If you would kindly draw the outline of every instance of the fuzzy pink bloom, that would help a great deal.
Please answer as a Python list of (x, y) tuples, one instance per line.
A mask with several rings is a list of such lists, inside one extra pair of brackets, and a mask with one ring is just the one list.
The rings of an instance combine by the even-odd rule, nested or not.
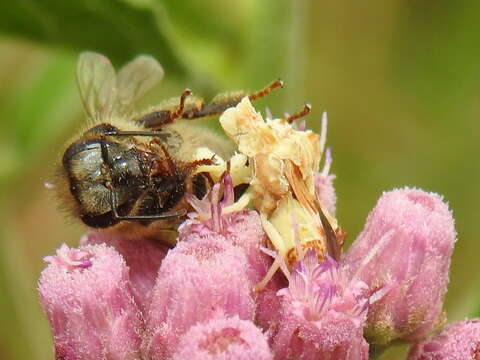
[[(215, 184), (211, 190), (201, 199), (196, 198), (193, 194), (187, 194), (186, 196), (189, 203), (196, 211), (188, 214), (190, 218), (195, 220), (186, 222), (180, 227), (179, 231), (186, 226), (190, 227), (194, 224), (198, 224), (201, 225), (197, 232), (204, 228), (207, 231), (213, 231), (217, 233), (223, 233), (228, 230), (229, 223), (223, 215), (225, 208), (234, 204), (234, 190), (232, 178), (228, 173), (225, 173), (222, 178), (221, 182)], [(198, 221), (199, 217), (201, 219), (205, 219), (208, 221)], [(221, 190), (223, 187), (223, 194)]]
[(152, 337), (145, 345), (151, 359), (162, 359), (167, 358), (173, 354), (180, 338), (189, 328), (199, 322), (206, 321), (219, 314), (230, 316), (238, 315), (242, 319), (253, 320), (255, 307), (251, 294), (253, 284), (248, 277), (249, 269), (246, 257), (243, 250), (220, 239), (211, 238), (195, 241), (181, 242), (172, 250), (168, 253), (161, 266), (156, 284), (152, 294), (151, 303), (148, 314), (147, 325)]
[[(262, 280), (272, 263), (272, 258), (261, 251), (261, 247), (266, 245), (266, 236), (263, 230), (258, 212), (253, 211), (241, 211), (228, 214), (222, 215), (220, 220), (223, 224), (223, 233), (218, 233), (210, 228), (211, 223), (191, 222), (184, 225), (178, 237), (183, 241), (197, 241), (201, 239), (210, 239), (214, 238), (224, 242), (230, 243), (244, 250), (247, 256), (248, 268), (247, 275), (252, 283), (256, 284)], [(275, 327), (278, 321), (280, 306), (280, 300), (276, 295), (277, 291), (286, 285), (285, 280), (282, 274), (278, 273), (266, 286), (262, 291), (253, 293), (257, 306), (256, 315), (256, 323), (265, 330)]]
[(142, 321), (130, 287), (128, 270), (122, 257), (112, 248), (102, 245), (85, 246), (78, 249), (71, 249), (62, 244), (56, 255), (44, 259), (50, 263), (40, 276), (39, 285), (40, 299), (51, 325), (54, 339), (56, 358), (68, 360), (87, 359), (138, 359), (141, 341)]
[(150, 294), (153, 288), (162, 261), (166, 254), (167, 249), (154, 241), (147, 239), (132, 239), (123, 237), (117, 233), (113, 234), (109, 234), (101, 232), (91, 232), (81, 238), (80, 243), (81, 245), (105, 243), (115, 248), (123, 257), (129, 269), (129, 275), (132, 286), (133, 294), (138, 305), (143, 311), (149, 302)]
[(270, 343), (271, 343), (276, 335), (282, 317), (281, 310), (282, 299), (277, 294), (279, 290), (287, 285), (287, 281), (281, 272), (277, 272), (262, 290), (256, 294), (256, 309), (255, 324), (256, 324), (265, 331)]
[(368, 345), (362, 335), (363, 328), (367, 313), (368, 305), (367, 285), (361, 281), (350, 281), (336, 262), (329, 256), (323, 263), (318, 264), (315, 252), (311, 249), (302, 261), (296, 264), (289, 283), (289, 287), (281, 290), (278, 295), (283, 296), (283, 316), (278, 333), (274, 340), (273, 348), (276, 359), (315, 359), (338, 360), (342, 359), (355, 360), (368, 358)]
[(410, 360), (436, 360), (440, 359), (451, 360), (476, 360), (480, 359), (480, 319), (473, 319), (453, 323), (448, 325), (439, 333), (414, 345), (410, 351), (408, 358)]
[(186, 241), (190, 242), (205, 239), (217, 239), (221, 241), (229, 243), (243, 249), (247, 257), (250, 269), (249, 274), (254, 284), (262, 279), (271, 263), (271, 258), (260, 250), (260, 246), (266, 246), (266, 236), (262, 227), (259, 215), (254, 211), (241, 211), (227, 214), (220, 216), (218, 222), (222, 224), (222, 231), (218, 232), (212, 228), (213, 219), (202, 222), (192, 221), (187, 221), (182, 227), (179, 232), (179, 242)]
[(384, 193), (369, 216), (365, 228), (349, 250), (344, 260), (350, 271), (368, 284), (371, 290), (383, 287), (388, 293), (381, 299), (371, 306), (368, 316), (368, 326), (365, 333), (372, 342), (383, 345), (396, 338), (411, 340), (422, 338), (442, 321), (442, 311), (443, 301), (447, 288), (450, 259), (456, 237), (452, 215), (447, 206), (439, 195), (414, 189), (405, 188)]
[(179, 347), (172, 360), (269, 360), (274, 359), (269, 348), (265, 337), (259, 329), (250, 321), (246, 320), (242, 320), (238, 317), (230, 318), (219, 318), (208, 321), (210, 322), (195, 325), (182, 337)]
[(185, 221), (179, 228), (179, 240), (193, 241), (197, 239), (202, 239), (222, 236), (222, 239), (245, 249), (248, 253), (261, 246), (266, 244), (266, 236), (263, 230), (259, 216), (255, 211), (236, 211), (225, 214), (225, 208), (230, 207), (234, 204), (234, 189), (232, 179), (227, 172), (222, 178), (221, 183), (216, 183), (203, 199), (199, 199), (191, 194), (187, 195), (188, 201), (195, 210), (195, 212), (189, 213), (190, 220)]

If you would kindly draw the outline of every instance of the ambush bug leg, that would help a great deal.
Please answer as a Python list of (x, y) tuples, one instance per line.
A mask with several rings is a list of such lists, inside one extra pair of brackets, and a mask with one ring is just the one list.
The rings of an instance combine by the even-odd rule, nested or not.
[(311, 111), (311, 105), (307, 103), (308, 104), (305, 104), (302, 110), (286, 117), (285, 120), (290, 124), (295, 120), (303, 117), (308, 115)]
[(262, 291), (280, 268), (289, 282), (290, 278), (290, 273), (287, 265), (284, 259), (280, 254), (276, 252), (261, 246), (260, 249), (261, 251), (274, 258), (274, 261), (261, 281), (255, 285), (253, 291), (258, 292)]

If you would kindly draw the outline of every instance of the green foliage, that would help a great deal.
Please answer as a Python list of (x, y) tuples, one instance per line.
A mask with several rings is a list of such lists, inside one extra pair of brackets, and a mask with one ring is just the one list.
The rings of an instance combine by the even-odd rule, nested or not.
[(173, 74), (180, 76), (185, 75), (186, 71), (182, 62), (175, 54), (170, 43), (161, 29), (157, 15), (157, 10), (154, 2), (127, 1), (115, 0), (94, 0), (72, 1), (50, 0), (37, 1), (33, 0), (22, 0), (24, 1), (6, 2), (0, 2), (0, 30), (5, 33), (23, 37), (56, 47), (61, 47), (78, 52), (87, 49), (103, 52), (117, 64), (124, 62), (141, 52), (152, 54), (161, 60), (164, 65)]
[[(157, 58), (165, 68), (168, 75), (197, 82), (206, 90), (218, 87), (218, 84), (232, 83), (232, 79), (244, 85), (254, 76), (245, 78), (245, 64), (253, 58), (256, 65), (250, 69), (252, 75), (260, 73), (266, 60), (273, 66), (279, 76), (279, 60), (284, 49), (281, 43), (285, 29), (273, 31), (264, 23), (271, 15), (281, 22), (288, 20), (285, 10), (286, 0), (269, 0), (262, 2), (250, 0), (238, 2), (222, 2), (215, 0), (201, 1), (119, 0), (88, 0), (67, 2), (59, 0), (25, 0), (16, 2), (0, 2), (0, 32), (29, 39), (58, 48), (67, 49), (75, 53), (85, 50), (98, 51), (108, 56), (115, 65), (120, 65), (140, 53), (147, 53)], [(265, 79), (270, 72), (266, 72), (261, 80)]]

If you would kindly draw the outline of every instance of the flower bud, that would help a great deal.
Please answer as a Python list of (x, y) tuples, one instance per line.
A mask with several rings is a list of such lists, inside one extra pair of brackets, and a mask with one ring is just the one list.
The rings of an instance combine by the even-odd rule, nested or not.
[(384, 193), (369, 216), (363, 231), (349, 250), (344, 260), (352, 275), (359, 278), (368, 284), (371, 291), (382, 289), (384, 296), (370, 306), (366, 335), (375, 344), (385, 344), (396, 338), (411, 340), (423, 337), (441, 323), (443, 301), (447, 288), (450, 260), (456, 236), (452, 215), (440, 196), (419, 190), (407, 188)]
[(173, 357), (173, 360), (215, 360), (219, 359), (226, 360), (271, 360), (273, 357), (269, 348), (265, 337), (259, 329), (250, 321), (246, 320), (242, 320), (238, 316), (231, 318), (218, 318), (193, 326), (181, 339), (178, 349)]
[(251, 295), (253, 285), (248, 276), (249, 269), (244, 251), (220, 239), (210, 238), (196, 241), (180, 242), (165, 258), (161, 266), (155, 287), (152, 294), (147, 321), (147, 326), (152, 338), (145, 345), (147, 352), (152, 359), (162, 359), (170, 356), (174, 353), (180, 337), (194, 324), (211, 319), (214, 315), (221, 314), (228, 316), (238, 315), (242, 319), (253, 320), (255, 305)]
[(282, 310), (282, 317), (279, 327), (278, 333), (274, 339), (273, 348), (276, 359), (296, 359), (309, 360), (320, 359), (343, 360), (368, 359), (368, 345), (362, 335), (363, 328), (367, 313), (368, 306), (367, 285), (361, 281), (349, 281), (346, 275), (335, 261), (329, 257), (322, 263), (318, 265), (316, 253), (310, 249), (304, 259), (295, 265), (294, 270), (291, 275), (288, 288), (282, 289), (278, 294), (283, 297)]
[(56, 359), (138, 359), (141, 340), (142, 322), (130, 288), (128, 269), (122, 257), (112, 248), (102, 245), (85, 246), (78, 249), (71, 249), (64, 244), (55, 255), (44, 259), (50, 263), (40, 276), (39, 285), (40, 299), (51, 325), (54, 338)]
[(408, 358), (410, 360), (426, 360), (449, 359), (453, 360), (476, 359), (480, 359), (480, 319), (474, 319), (457, 322), (447, 325), (440, 333), (432, 336), (414, 345), (411, 349)]
[(158, 272), (161, 263), (166, 254), (167, 249), (154, 241), (149, 239), (137, 238), (133, 239), (125, 237), (116, 233), (94, 232), (90, 232), (79, 241), (81, 245), (106, 243), (106, 244), (115, 248), (123, 257), (129, 269), (129, 276), (132, 287), (133, 294), (136, 302), (143, 311), (149, 302), (150, 295), (154, 285)]

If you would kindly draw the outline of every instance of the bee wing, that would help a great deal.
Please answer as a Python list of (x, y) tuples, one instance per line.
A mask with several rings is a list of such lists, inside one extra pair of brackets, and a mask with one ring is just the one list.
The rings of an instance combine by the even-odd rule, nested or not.
[(115, 105), (117, 97), (117, 81), (115, 71), (111, 63), (108, 58), (98, 53), (92, 52), (83, 52), (80, 56), (77, 65), (77, 83), (84, 108), (88, 116), (93, 119), (102, 119), (111, 115)]
[(138, 56), (127, 64), (118, 72), (117, 81), (118, 96), (117, 101), (120, 112), (125, 112), (129, 110), (131, 106), (163, 79), (164, 71), (161, 65), (153, 57), (144, 55)]

